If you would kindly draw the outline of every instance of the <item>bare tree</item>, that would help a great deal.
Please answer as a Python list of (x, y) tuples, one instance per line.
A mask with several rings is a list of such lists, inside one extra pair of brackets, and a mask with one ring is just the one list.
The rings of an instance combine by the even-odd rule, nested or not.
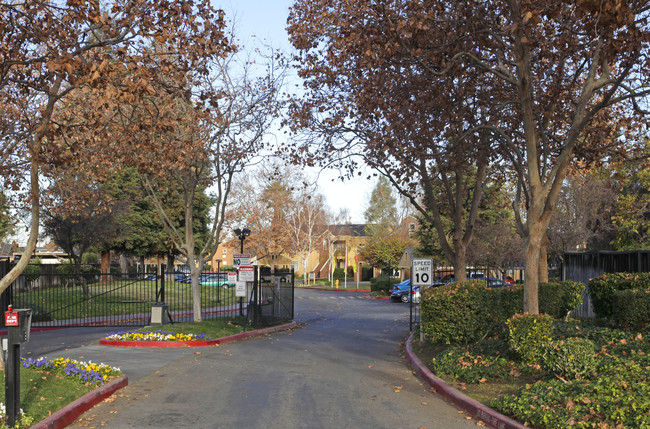
[(305, 284), (308, 279), (308, 264), (310, 256), (317, 248), (317, 240), (327, 228), (328, 214), (325, 208), (325, 199), (321, 193), (320, 195), (314, 187), (309, 188), (302, 188), (294, 193), (294, 206), (288, 220), (288, 227), (291, 238), (291, 253), (299, 256), (304, 269), (303, 277)]

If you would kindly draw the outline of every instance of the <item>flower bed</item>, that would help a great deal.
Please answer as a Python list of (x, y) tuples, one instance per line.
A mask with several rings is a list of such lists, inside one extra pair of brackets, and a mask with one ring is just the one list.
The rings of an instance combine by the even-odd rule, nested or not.
[(104, 345), (134, 347), (174, 347), (197, 346), (208, 346), (217, 344), (219, 340), (215, 340), (200, 334), (190, 334), (167, 332), (161, 330), (146, 332), (113, 332), (99, 342)]
[[(49, 391), (58, 393), (54, 397), (61, 395), (58, 399), (62, 400), (65, 395), (61, 389), (69, 389), (65, 392), (73, 391), (72, 396), (78, 391), (69, 388), (76, 383), (83, 386), (80, 391), (85, 392), (92, 391), (109, 382), (122, 376), (121, 370), (102, 363), (84, 362), (63, 358), (58, 358), (53, 360), (43, 357), (38, 359), (28, 358), (21, 358), (21, 366), (27, 369), (36, 371), (43, 376), (38, 378), (41, 383), (45, 380), (54, 385)], [(54, 411), (62, 405), (48, 395), (48, 399), (41, 397), (36, 411), (33, 401), (27, 401), (26, 408), (29, 415), (20, 409), (15, 428), (26, 428), (31, 426), (35, 420), (38, 421), (43, 418), (40, 407), (46, 410), (52, 405)], [(0, 427), (5, 428), (6, 409), (4, 404), (0, 402)], [(61, 382), (66, 379), (62, 387)]]
[(70, 359), (59, 358), (51, 360), (44, 357), (39, 359), (25, 358), (21, 359), (21, 363), (24, 368), (31, 368), (44, 370), (73, 379), (81, 380), (87, 384), (94, 385), (102, 385), (111, 379), (121, 376), (121, 370), (103, 363), (97, 364), (90, 362), (83, 362)]
[(201, 334), (196, 335), (194, 334), (188, 334), (168, 332), (157, 330), (158, 331), (144, 332), (126, 332), (110, 333), (106, 338), (107, 340), (116, 341), (205, 341), (210, 339)]

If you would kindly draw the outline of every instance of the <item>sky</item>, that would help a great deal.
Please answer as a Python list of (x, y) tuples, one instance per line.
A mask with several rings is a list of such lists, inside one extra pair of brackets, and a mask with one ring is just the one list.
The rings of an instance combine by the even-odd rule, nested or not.
[[(244, 46), (250, 43), (255, 43), (256, 39), (270, 43), (274, 48), (278, 48), (288, 52), (291, 48), (286, 31), (286, 22), (293, 0), (212, 0), (214, 6), (222, 8), (226, 13), (226, 17), (230, 20), (234, 15), (235, 25), (235, 33)], [(318, 175), (317, 182), (323, 193), (333, 214), (337, 214), (341, 209), (345, 208), (349, 211), (352, 223), (363, 223), (366, 208), (376, 181), (367, 179), (368, 170), (359, 178), (344, 181), (338, 180), (338, 171), (321, 171)], [(282, 139), (282, 133), (278, 133), (277, 138)]]

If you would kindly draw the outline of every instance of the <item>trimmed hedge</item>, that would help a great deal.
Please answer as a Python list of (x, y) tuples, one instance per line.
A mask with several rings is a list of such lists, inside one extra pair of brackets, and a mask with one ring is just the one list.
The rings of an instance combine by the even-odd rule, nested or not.
[(598, 317), (609, 318), (613, 317), (614, 305), (614, 295), (616, 291), (629, 290), (637, 289), (638, 290), (650, 290), (650, 273), (611, 273), (600, 276), (589, 281), (589, 291), (594, 311)]
[(617, 327), (628, 330), (643, 331), (650, 328), (650, 290), (625, 290), (614, 292), (613, 299), (613, 303), (612, 320)]
[(539, 291), (539, 302), (540, 312), (551, 315), (554, 319), (561, 319), (568, 320), (568, 315), (582, 304), (582, 295), (585, 289), (585, 285), (583, 283), (571, 281), (563, 281), (561, 282), (552, 282), (540, 284)]
[(470, 280), (462, 282), (458, 282), (436, 288), (430, 288), (422, 291), (421, 304), (421, 327), (430, 341), (448, 344), (468, 343), (482, 337), (494, 324), (494, 320), (489, 310), (490, 306), (485, 304), (490, 300), (492, 290), (487, 287), (485, 281)]
[(392, 289), (393, 285), (398, 283), (399, 280), (388, 277), (378, 277), (370, 280), (371, 292), (383, 292), (389, 294)]
[[(518, 313), (523, 313), (523, 285), (517, 285), (492, 289), (487, 287), (486, 282), (481, 280), (473, 280), (427, 289), (422, 292), (421, 309), (422, 328), (430, 341), (448, 344), (465, 344), (479, 339), (488, 334), (502, 332), (506, 320)], [(563, 319), (582, 303), (583, 284), (569, 281), (540, 284), (539, 291), (540, 312), (551, 315), (554, 319)]]

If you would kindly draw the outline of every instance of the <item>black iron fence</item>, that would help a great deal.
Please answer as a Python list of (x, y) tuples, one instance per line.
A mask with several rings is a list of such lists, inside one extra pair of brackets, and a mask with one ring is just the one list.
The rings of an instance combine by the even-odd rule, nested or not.
[[(475, 266), (466, 268), (466, 274), (468, 279), (485, 280), (490, 287), (496, 287), (505, 286), (523, 281), (524, 277), (524, 268), (519, 268), (499, 269), (499, 268), (484, 266), (486, 267)], [(450, 266), (446, 267), (440, 266), (435, 268), (433, 274), (434, 280), (434, 284), (445, 284), (455, 281), (454, 268)]]
[(276, 270), (267, 273), (257, 270), (255, 282), (249, 298), (247, 318), (247, 324), (257, 328), (267, 326), (271, 326), (283, 322), (293, 320), (294, 314), (294, 274), (293, 270)]
[[(194, 302), (190, 276), (186, 273), (145, 274), (103, 274), (93, 270), (85, 270), (80, 274), (63, 273), (53, 270), (32, 268), (21, 275), (3, 295), (0, 303), (13, 304), (14, 308), (32, 308), (32, 326), (45, 327), (93, 326), (143, 326), (151, 322), (152, 308), (162, 303), (166, 304), (172, 322), (189, 321), (194, 320)], [(221, 318), (232, 318), (236, 316), (246, 316), (248, 309), (248, 299), (236, 296), (235, 287), (228, 280), (228, 274), (224, 272), (202, 272), (199, 277), (200, 310), (202, 319)], [(282, 288), (278, 290), (273, 310), (274, 320), (288, 317), (293, 319), (293, 272), (289, 282), (283, 282)], [(286, 299), (290, 291), (290, 303)]]

